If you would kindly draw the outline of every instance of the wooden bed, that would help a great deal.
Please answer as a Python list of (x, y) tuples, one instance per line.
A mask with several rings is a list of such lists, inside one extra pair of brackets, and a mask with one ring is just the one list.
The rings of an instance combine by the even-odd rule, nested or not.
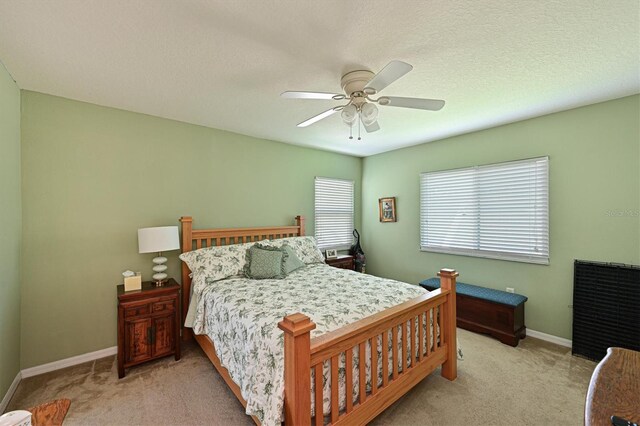
[[(455, 282), (458, 272), (443, 268), (440, 272), (441, 288), (312, 339), (310, 333), (316, 326), (306, 314), (298, 313), (286, 316), (278, 325), (284, 332), (284, 345), (285, 425), (309, 425), (313, 422), (316, 426), (344, 424), (366, 424), (406, 393), (440, 365), (442, 377), (455, 381), (457, 374), (456, 322)], [(306, 235), (304, 217), (297, 216), (295, 225), (287, 226), (194, 230), (192, 217), (180, 218), (182, 226), (182, 253), (200, 248)], [(346, 410), (338, 412), (338, 360), (343, 353), (348, 366), (352, 364), (352, 350), (357, 347), (360, 359), (365, 360), (367, 342), (376, 345), (381, 338), (383, 349), (388, 347), (389, 333), (392, 340), (392, 353), (382, 350), (382, 385), (371, 379), (372, 388), (367, 393), (365, 380), (360, 380), (359, 400), (355, 403), (347, 397)], [(241, 403), (247, 407), (240, 390), (218, 359), (213, 342), (207, 335), (193, 335), (191, 328), (183, 328), (183, 339), (188, 340), (194, 337)], [(329, 419), (311, 415), (311, 370), (315, 369), (315, 407), (322, 407), (322, 369), (324, 361), (329, 361), (331, 366), (331, 414)], [(407, 325), (412, 330), (426, 318), (436, 320), (440, 330), (440, 338), (429, 338), (429, 328), (418, 327), (418, 339), (410, 332), (408, 345), (404, 342)], [(191, 281), (187, 264), (182, 263), (183, 322), (188, 309)], [(371, 377), (377, 377), (378, 351), (371, 351), (370, 361)], [(348, 367), (346, 373), (347, 390), (353, 383), (353, 374)], [(367, 375), (365, 363), (359, 363), (359, 375)], [(417, 350), (407, 355), (409, 345)], [(402, 357), (402, 368), (398, 367), (398, 356)], [(389, 372), (389, 355), (394, 362)], [(407, 368), (407, 359), (410, 355), (412, 360)], [(260, 420), (252, 416), (257, 425)], [(398, 342), (403, 343), (400, 351)]]

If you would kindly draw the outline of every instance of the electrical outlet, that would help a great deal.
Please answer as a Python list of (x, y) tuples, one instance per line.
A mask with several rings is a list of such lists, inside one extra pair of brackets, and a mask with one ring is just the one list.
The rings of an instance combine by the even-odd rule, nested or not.
[(515, 289), (510, 287), (507, 287), (506, 290), (509, 293), (515, 293)]

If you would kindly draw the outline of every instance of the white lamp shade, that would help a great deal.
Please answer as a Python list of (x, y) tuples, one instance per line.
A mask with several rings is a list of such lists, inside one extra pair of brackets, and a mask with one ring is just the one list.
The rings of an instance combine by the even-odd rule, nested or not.
[(361, 111), (361, 118), (363, 123), (367, 126), (372, 125), (377, 119), (378, 113), (378, 109), (373, 103), (367, 103), (362, 106)]
[(355, 105), (351, 104), (345, 107), (342, 111), (341, 116), (343, 120), (344, 123), (348, 125), (352, 125), (355, 121), (357, 117), (357, 109)]
[(177, 226), (166, 226), (164, 227), (155, 227), (138, 229), (138, 235), (139, 253), (144, 253), (159, 252), (175, 250), (180, 248), (179, 235)]

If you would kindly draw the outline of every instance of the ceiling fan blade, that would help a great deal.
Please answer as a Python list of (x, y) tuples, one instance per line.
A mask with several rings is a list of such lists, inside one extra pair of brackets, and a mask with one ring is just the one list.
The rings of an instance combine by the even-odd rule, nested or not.
[(365, 87), (364, 92), (370, 95), (378, 93), (413, 69), (412, 65), (401, 61), (394, 60), (388, 64), (370, 80)]
[(363, 125), (367, 133), (372, 133), (381, 129), (377, 121), (376, 121), (371, 124), (372, 125), (367, 125), (363, 123)]
[(437, 111), (443, 108), (445, 104), (445, 100), (440, 100), (416, 98), (384, 96), (378, 99), (378, 103), (382, 105), (426, 110)]
[(314, 123), (332, 115), (341, 109), (340, 107), (336, 107), (323, 112), (302, 122), (297, 125), (297, 127), (306, 127)]
[(318, 99), (337, 100), (344, 99), (346, 95), (342, 95), (333, 93), (318, 92), (296, 91), (286, 91), (281, 94), (281, 97), (285, 98), (294, 99)]

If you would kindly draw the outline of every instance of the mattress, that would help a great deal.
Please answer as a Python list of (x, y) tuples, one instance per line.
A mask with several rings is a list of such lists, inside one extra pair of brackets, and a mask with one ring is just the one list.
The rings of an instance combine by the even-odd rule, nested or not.
[[(287, 315), (300, 312), (310, 317), (317, 327), (311, 333), (312, 338), (331, 331), (428, 292), (418, 286), (319, 264), (310, 264), (293, 272), (284, 279), (272, 280), (257, 280), (239, 277), (216, 281), (204, 279), (192, 303), (193, 332), (197, 334), (205, 334), (212, 340), (221, 363), (228, 371), (247, 403), (246, 413), (257, 417), (265, 426), (278, 425), (282, 421), (284, 400), (284, 366), (283, 333), (276, 325)], [(323, 414), (330, 414), (330, 376), (328, 362), (324, 368), (325, 384)], [(343, 354), (340, 364), (339, 397), (341, 410), (345, 405), (347, 393), (344, 377), (345, 361)], [(355, 402), (358, 396), (358, 350), (353, 351), (354, 384), (349, 394)], [(378, 383), (382, 381), (381, 355), (379, 356)], [(370, 363), (370, 348), (367, 344), (366, 363)], [(367, 389), (371, 388), (371, 377), (367, 377)], [(379, 341), (377, 352), (382, 351)]]

